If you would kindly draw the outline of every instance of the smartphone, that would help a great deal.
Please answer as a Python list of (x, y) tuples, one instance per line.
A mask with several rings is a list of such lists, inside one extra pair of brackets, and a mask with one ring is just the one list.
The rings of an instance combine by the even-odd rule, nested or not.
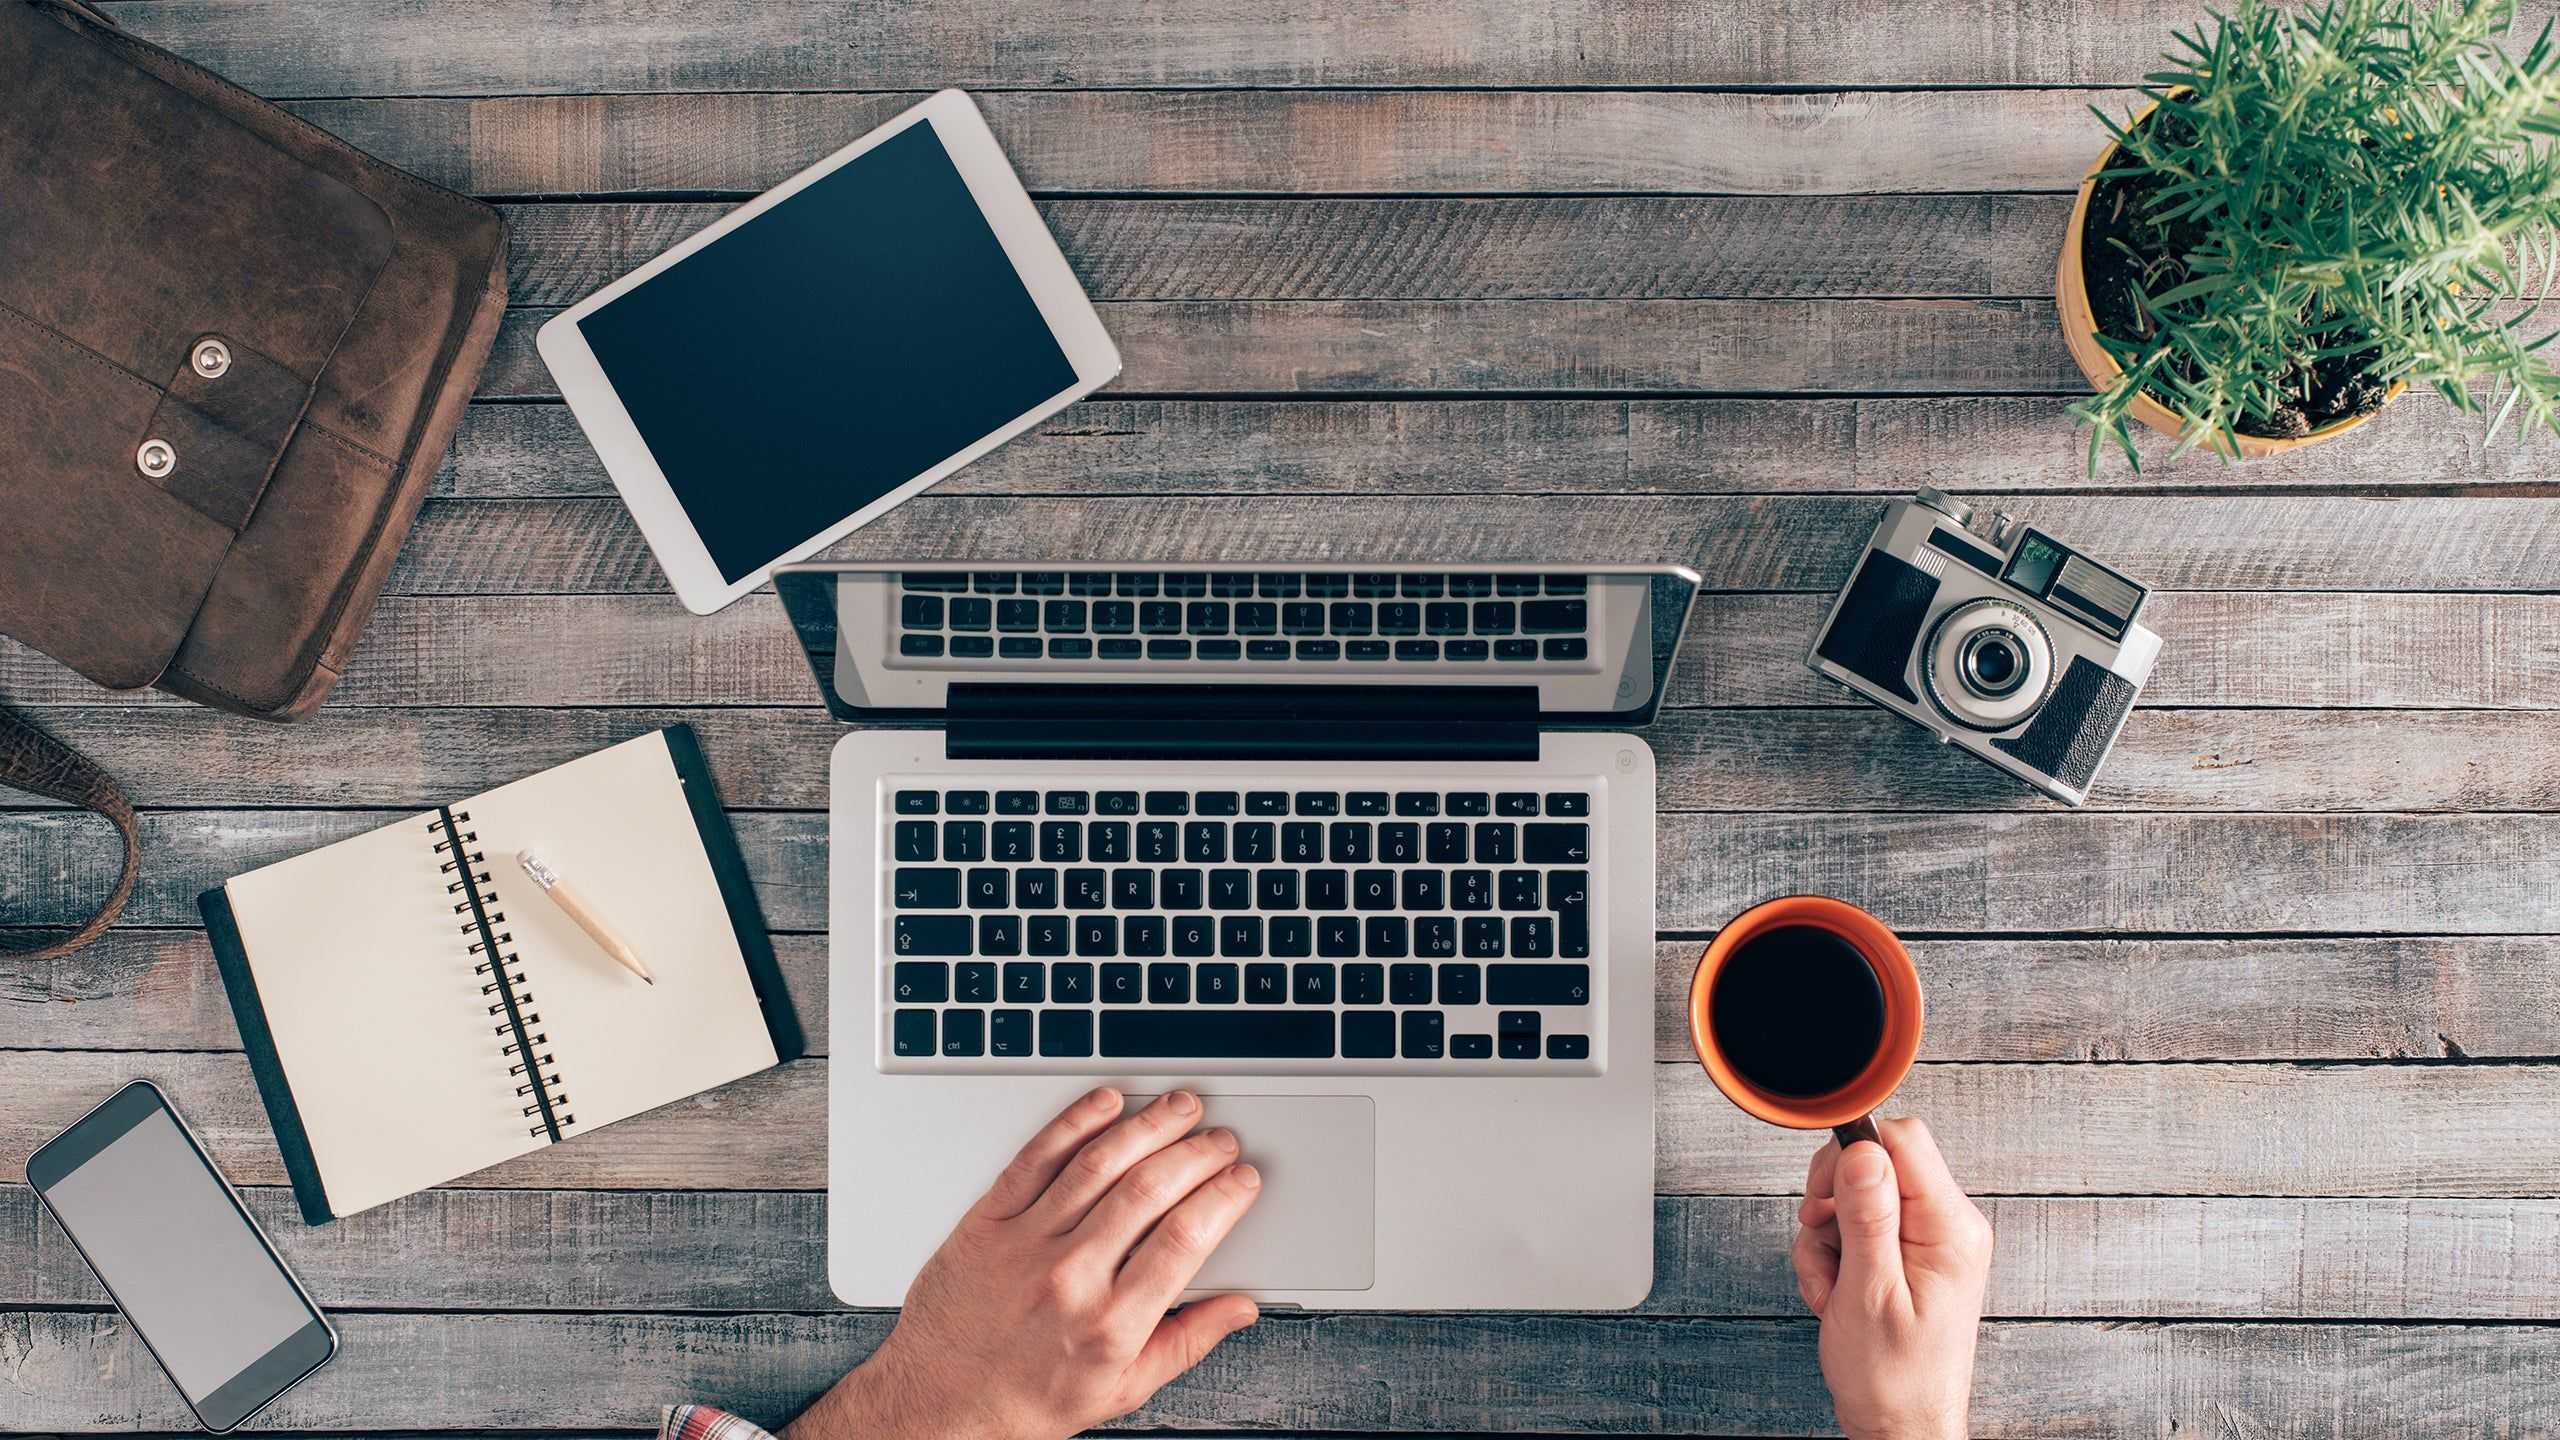
[(205, 1427), (216, 1433), (231, 1431), (324, 1364), (336, 1352), (338, 1336), (285, 1265), (161, 1090), (137, 1079), (29, 1156), (27, 1181)]

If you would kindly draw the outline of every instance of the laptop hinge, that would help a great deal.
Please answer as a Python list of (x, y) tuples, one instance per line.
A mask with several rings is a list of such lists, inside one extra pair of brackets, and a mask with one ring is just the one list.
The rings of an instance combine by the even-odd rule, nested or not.
[(946, 751), (953, 759), (1360, 759), (1535, 760), (1539, 754), (1537, 692), (1533, 686), (1363, 686), (1252, 684), (1158, 685), (954, 683), (948, 693)]

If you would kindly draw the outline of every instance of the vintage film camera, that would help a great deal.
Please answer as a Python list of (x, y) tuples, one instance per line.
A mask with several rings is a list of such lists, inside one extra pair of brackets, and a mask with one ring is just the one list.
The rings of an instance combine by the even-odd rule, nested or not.
[(1806, 664), (1816, 671), (2072, 806), (2080, 805), (2155, 663), (2161, 637), (2134, 621), (2148, 593), (2142, 586), (2001, 513), (1978, 519), (1971, 505), (1924, 487), (1912, 500), (1890, 502), (1854, 574), (1825, 619)]

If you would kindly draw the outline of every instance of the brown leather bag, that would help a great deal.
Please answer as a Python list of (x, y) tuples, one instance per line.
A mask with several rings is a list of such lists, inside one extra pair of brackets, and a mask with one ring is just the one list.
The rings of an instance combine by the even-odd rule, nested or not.
[[(495, 210), (395, 169), (170, 53), (130, 37), (77, 0), (0, 0), (0, 630), (113, 689), (152, 686), (232, 712), (285, 721), (309, 714), (339, 675), (466, 406), (505, 306), (505, 229)], [(0, 781), (121, 814), (129, 854), (117, 897), (74, 943), (111, 919), (134, 875), (131, 812), (106, 778), (21, 721), (0, 728)]]

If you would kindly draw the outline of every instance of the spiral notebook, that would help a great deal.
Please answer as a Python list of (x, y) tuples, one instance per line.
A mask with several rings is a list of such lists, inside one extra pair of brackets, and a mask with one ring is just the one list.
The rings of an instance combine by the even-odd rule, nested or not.
[[(804, 1046), (731, 831), (690, 728), (678, 725), (228, 881), (199, 898), (239, 1027), (304, 1217), (313, 1224), (356, 1213), (796, 1058)], [(526, 878), (513, 856), (524, 848), (540, 854), (640, 953), (656, 981), (648, 985), (618, 964)]]

